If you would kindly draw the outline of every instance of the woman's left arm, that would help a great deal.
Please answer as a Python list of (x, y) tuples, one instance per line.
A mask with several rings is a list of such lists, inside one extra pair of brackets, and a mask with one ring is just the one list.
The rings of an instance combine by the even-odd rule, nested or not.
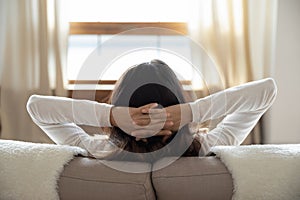
[(92, 137), (76, 124), (81, 124), (93, 126), (110, 126), (109, 117), (109, 113), (112, 105), (105, 104), (101, 104), (97, 102), (85, 100), (78, 100), (62, 97), (45, 96), (37, 95), (32, 95), (29, 99), (27, 105), (27, 109), (33, 121), (57, 144), (76, 146), (86, 149), (91, 156), (98, 158), (103, 158), (115, 152), (116, 148), (115, 146), (111, 144), (107, 137), (103, 136), (99, 137)]

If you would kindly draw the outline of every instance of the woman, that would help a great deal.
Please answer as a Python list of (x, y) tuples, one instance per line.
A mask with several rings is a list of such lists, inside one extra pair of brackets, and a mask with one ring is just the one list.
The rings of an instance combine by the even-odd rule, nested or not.
[[(272, 104), (275, 98), (277, 90), (274, 81), (270, 78), (258, 81), (251, 82), (225, 90), (187, 104), (181, 86), (173, 71), (163, 62), (157, 60), (131, 67), (117, 83), (109, 101), (113, 105), (84, 100), (76, 100), (67, 98), (32, 95), (27, 103), (27, 109), (34, 122), (57, 144), (67, 144), (81, 147), (87, 150), (91, 156), (97, 158), (139, 160), (155, 160), (163, 156), (181, 155), (186, 156), (204, 156), (210, 153), (210, 148), (217, 145), (240, 145), (250, 132), (260, 118)], [(191, 122), (202, 123), (208, 120), (212, 120), (224, 117), (217, 127), (206, 134), (198, 131), (192, 131), (188, 126)], [(77, 125), (87, 125), (101, 127), (105, 127), (103, 132), (108, 133), (107, 137), (91, 137)], [(165, 109), (160, 109), (156, 104), (160, 104)], [(133, 157), (130, 152), (135, 153)]]

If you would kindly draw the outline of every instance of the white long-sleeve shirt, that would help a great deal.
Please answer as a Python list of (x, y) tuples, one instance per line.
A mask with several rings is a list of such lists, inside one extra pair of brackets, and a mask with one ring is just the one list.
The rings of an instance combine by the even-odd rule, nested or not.
[[(265, 79), (251, 82), (227, 89), (209, 96), (197, 100), (191, 103), (189, 103), (192, 111), (193, 121), (199, 123), (224, 117), (217, 127), (205, 134), (198, 134), (194, 137), (201, 142), (200, 156), (206, 155), (210, 152), (210, 148), (217, 145), (240, 145), (244, 140), (256, 124), (260, 118), (272, 104), (275, 99), (277, 92), (276, 84), (272, 78)], [(77, 100), (69, 98), (48, 96), (32, 95), (29, 99), (27, 105), (27, 109), (34, 122), (57, 144), (64, 144), (82, 147), (87, 150), (89, 154), (97, 158), (103, 158), (117, 151), (117, 147), (111, 143), (108, 137), (93, 137), (88, 134), (81, 128), (77, 125), (86, 125), (98, 127), (110, 127), (110, 112), (112, 105), (97, 102), (88, 100)]]

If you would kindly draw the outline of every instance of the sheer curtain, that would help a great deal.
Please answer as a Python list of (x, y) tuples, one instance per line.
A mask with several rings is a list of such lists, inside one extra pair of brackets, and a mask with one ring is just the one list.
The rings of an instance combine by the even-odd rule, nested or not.
[[(270, 71), (272, 68), (274, 57), (277, 15), (277, 0), (268, 0), (264, 1), (258, 0), (194, 0), (192, 8), (195, 9), (191, 12), (192, 16), (189, 25), (190, 34), (191, 38), (204, 48), (214, 61), (216, 68), (223, 83), (221, 88), (226, 88), (241, 84), (250, 81), (259, 79), (270, 76)], [(257, 126), (254, 131), (247, 140), (246, 143), (261, 143), (263, 139), (262, 126)], [(203, 76), (208, 79), (212, 78), (211, 70), (202, 68)], [(193, 60), (197, 59), (200, 64), (199, 55), (197, 51), (193, 51)]]
[(63, 78), (65, 66), (66, 56), (67, 33), (68, 27), (66, 21), (63, 21), (64, 17), (61, 16), (61, 5), (58, 0), (28, 0), (24, 1), (14, 0), (0, 0), (1, 11), (0, 15), (1, 21), (0, 21), (3, 32), (0, 38), (1, 49), (0, 50), (1, 88), (1, 138), (37, 142), (50, 142), (50, 140), (31, 120), (26, 110), (26, 103), (30, 95), (35, 93), (47, 95), (57, 95), (64, 96), (66, 92), (63, 87)]

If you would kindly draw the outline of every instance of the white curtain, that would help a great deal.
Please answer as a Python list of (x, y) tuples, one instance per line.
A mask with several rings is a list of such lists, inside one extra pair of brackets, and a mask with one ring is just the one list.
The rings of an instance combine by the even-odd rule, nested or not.
[[(220, 0), (194, 0), (191, 13), (191, 20), (189, 24), (190, 36), (204, 48), (213, 59), (226, 87), (230, 87), (239, 84), (255, 79), (259, 79), (268, 76), (274, 58), (275, 40), (277, 17), (277, 0)], [(198, 57), (197, 52), (194, 52), (194, 57)]]
[(64, 89), (63, 77), (65, 69), (67, 37), (68, 26), (62, 15), (60, 1), (56, 0), (0, 0), (1, 11), (0, 15), (1, 21), (0, 49), (1, 91), (1, 138), (37, 142), (50, 142), (50, 140), (31, 120), (26, 110), (26, 103), (30, 95), (35, 93), (39, 94), (64, 96), (66, 92)]
[[(220, 88), (226, 88), (241, 84), (246, 82), (263, 78), (270, 76), (270, 72), (274, 61), (274, 55), (277, 19), (277, 0), (194, 0), (191, 13), (191, 20), (189, 24), (190, 35), (192, 39), (202, 46), (215, 62), (215, 67), (220, 74), (212, 74), (212, 70), (208, 69), (202, 62), (201, 57), (197, 51), (193, 51), (193, 59), (198, 61), (202, 68), (203, 75), (209, 83), (214, 76), (219, 75), (222, 81)], [(257, 143), (261, 142), (261, 134), (252, 134), (251, 143)], [(255, 129), (260, 130), (259, 126)]]

